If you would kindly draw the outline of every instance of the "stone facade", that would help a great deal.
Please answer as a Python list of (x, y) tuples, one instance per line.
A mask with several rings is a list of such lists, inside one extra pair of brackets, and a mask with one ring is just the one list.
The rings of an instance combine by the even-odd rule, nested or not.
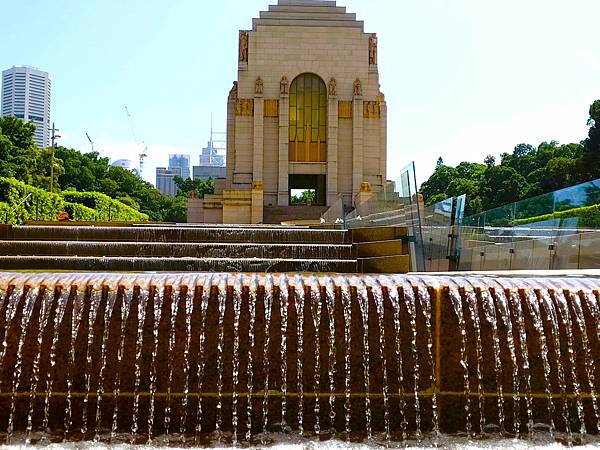
[[(290, 190), (315, 186), (320, 207), (334, 205), (341, 197), (346, 205), (355, 204), (363, 183), (369, 183), (373, 192), (380, 190), (386, 181), (386, 103), (379, 84), (376, 35), (364, 32), (363, 24), (334, 1), (302, 0), (281, 0), (253, 20), (253, 29), (239, 32), (238, 79), (229, 93), (227, 113), (227, 176), (225, 189), (221, 191), (224, 223), (262, 223), (265, 208), (289, 206)], [(320, 112), (312, 110), (313, 119), (302, 119), (293, 104), (301, 111), (298, 98), (303, 95), (295, 82), (303, 73), (308, 80), (303, 86), (313, 86), (314, 99), (321, 99)], [(306, 118), (312, 113), (307, 109)]]

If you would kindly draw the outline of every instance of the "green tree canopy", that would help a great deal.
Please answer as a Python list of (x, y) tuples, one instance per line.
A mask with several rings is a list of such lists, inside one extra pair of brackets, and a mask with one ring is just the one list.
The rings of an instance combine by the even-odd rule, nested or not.
[(190, 195), (194, 195), (200, 198), (204, 198), (205, 194), (214, 194), (214, 182), (211, 177), (205, 180), (188, 178), (184, 179), (178, 176), (174, 176), (174, 181), (177, 187), (177, 196), (183, 197), (187, 197)]
[(587, 181), (600, 178), (600, 99), (590, 105), (588, 122), (589, 130), (588, 137), (580, 143), (561, 144), (553, 140), (543, 142), (537, 147), (525, 143), (517, 144), (511, 153), (502, 153), (499, 165), (491, 154), (486, 156), (483, 164), (462, 161), (457, 167), (439, 166), (421, 188), (427, 206), (442, 198), (467, 194), (467, 202), (465, 214), (469, 215), (516, 201), (550, 192)]

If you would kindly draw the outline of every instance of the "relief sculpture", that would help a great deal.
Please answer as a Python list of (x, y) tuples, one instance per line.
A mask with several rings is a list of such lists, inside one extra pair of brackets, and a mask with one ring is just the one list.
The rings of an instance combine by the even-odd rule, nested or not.
[(367, 101), (363, 103), (363, 117), (369, 119), (379, 119), (381, 116), (381, 112), (380, 103), (377, 101)]
[(264, 83), (260, 76), (258, 77), (255, 83), (255, 94), (263, 94), (264, 88)]
[(248, 62), (248, 32), (246, 31), (240, 31), (239, 34), (239, 61), (242, 62)]
[(334, 97), (337, 96), (337, 84), (336, 79), (332, 77), (329, 81), (329, 89), (328, 87), (329, 95), (330, 97)]
[(285, 95), (288, 94), (289, 90), (289, 86), (287, 77), (285, 75), (281, 78), (280, 85), (280, 93), (281, 95)]
[(237, 99), (236, 102), (236, 109), (235, 107), (236, 116), (253, 116), (254, 112), (254, 104), (253, 99)]
[(369, 64), (372, 65), (376, 65), (377, 63), (377, 37), (373, 34), (369, 39)]
[(360, 79), (357, 78), (354, 82), (354, 96), (362, 96), (362, 85)]

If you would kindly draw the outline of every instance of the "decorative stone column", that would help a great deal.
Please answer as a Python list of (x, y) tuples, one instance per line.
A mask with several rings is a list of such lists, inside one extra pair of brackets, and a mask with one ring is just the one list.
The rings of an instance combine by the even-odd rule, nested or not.
[(262, 223), (263, 219), (263, 208), (264, 186), (263, 182), (264, 162), (264, 114), (263, 81), (259, 76), (255, 83), (254, 107), (253, 128), (253, 166), (251, 223), (255, 224)]
[(333, 205), (338, 199), (338, 113), (337, 84), (335, 78), (329, 79), (328, 94), (328, 117), (327, 140), (327, 206)]
[(354, 83), (353, 114), (353, 158), (352, 181), (352, 201), (355, 202), (356, 197), (359, 193), (361, 184), (363, 180), (363, 106), (362, 85), (360, 80), (356, 79)]
[(278, 206), (289, 206), (289, 90), (287, 77), (284, 76), (281, 81), (280, 88), (279, 113), (279, 154), (278, 177)]
[(230, 91), (227, 103), (227, 117), (226, 140), (226, 189), (231, 189), (233, 180), (235, 164), (235, 141), (236, 103), (238, 100), (238, 82), (234, 81), (233, 86)]
[(380, 128), (380, 173), (382, 177), (382, 186), (384, 189), (386, 184), (387, 178), (387, 105), (383, 96), (383, 94), (380, 94), (380, 120), (379, 118)]
[(253, 181), (258, 181), (263, 182), (263, 170), (264, 148), (264, 109), (263, 86), (263, 80), (259, 77), (256, 81), (255, 87), (254, 104), (253, 133)]

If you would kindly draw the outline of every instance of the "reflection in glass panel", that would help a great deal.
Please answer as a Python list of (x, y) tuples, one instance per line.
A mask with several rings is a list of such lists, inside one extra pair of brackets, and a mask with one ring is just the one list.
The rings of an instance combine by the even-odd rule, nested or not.
[(597, 248), (600, 248), (600, 234), (599, 230), (594, 232), (584, 233), (580, 235), (580, 244), (578, 262), (579, 269), (600, 269), (600, 253)]
[(554, 242), (555, 247), (555, 251), (552, 268), (555, 270), (560, 269), (577, 269), (578, 265), (580, 238), (580, 234), (572, 234), (556, 238)]

